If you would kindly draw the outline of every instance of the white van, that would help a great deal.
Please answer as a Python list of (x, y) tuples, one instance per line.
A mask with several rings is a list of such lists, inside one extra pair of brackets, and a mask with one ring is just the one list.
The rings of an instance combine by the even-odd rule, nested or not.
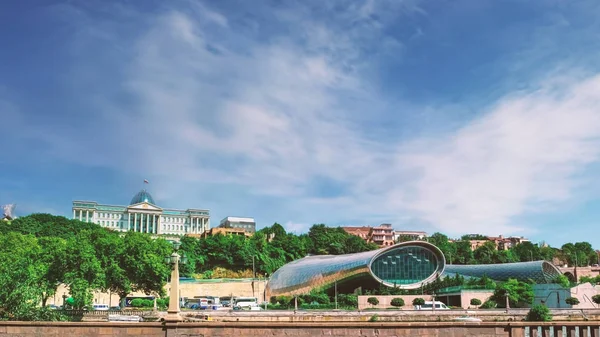
[(103, 311), (107, 311), (109, 310), (109, 306), (106, 304), (93, 304), (93, 310)]
[[(415, 306), (415, 310), (433, 310), (433, 307), (434, 303), (431, 301), (425, 301), (425, 304), (424, 304), (420, 306)], [(435, 310), (450, 310), (444, 303), (439, 301), (435, 301), (435, 306)]]
[(258, 298), (250, 297), (240, 297), (235, 299), (235, 301), (234, 306), (243, 309), (250, 309), (250, 308), (258, 306), (257, 299)]

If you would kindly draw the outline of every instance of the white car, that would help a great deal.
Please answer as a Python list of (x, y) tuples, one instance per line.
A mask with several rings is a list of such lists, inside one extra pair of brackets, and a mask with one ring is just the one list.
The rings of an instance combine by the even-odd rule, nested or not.
[[(425, 301), (425, 304), (424, 304), (420, 306), (415, 306), (415, 310), (433, 310), (433, 305), (434, 303), (431, 301)], [(435, 310), (450, 310), (444, 303), (439, 301), (435, 301), (435, 306)]]

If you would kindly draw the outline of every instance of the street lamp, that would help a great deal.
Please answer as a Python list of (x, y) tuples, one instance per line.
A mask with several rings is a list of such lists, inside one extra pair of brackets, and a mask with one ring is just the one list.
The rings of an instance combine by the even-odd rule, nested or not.
[(170, 292), (169, 305), (166, 316), (164, 320), (167, 322), (177, 322), (184, 321), (180, 314), (179, 285), (179, 265), (180, 261), (184, 266), (186, 264), (187, 260), (185, 256), (182, 257), (177, 253), (180, 247), (181, 243), (179, 242), (174, 242), (173, 245), (174, 251), (170, 256), (165, 258), (165, 263), (169, 264), (171, 268), (171, 277)]

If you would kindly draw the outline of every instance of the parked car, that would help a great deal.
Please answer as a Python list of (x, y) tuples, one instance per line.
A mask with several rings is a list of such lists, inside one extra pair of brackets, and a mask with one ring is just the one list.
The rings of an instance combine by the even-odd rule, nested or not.
[(109, 310), (109, 306), (106, 304), (93, 304), (93, 310), (102, 311), (107, 311)]
[(227, 296), (228, 297), (221, 297), (220, 300), (220, 304), (224, 307), (230, 307), (233, 302), (235, 298)]
[(251, 307), (258, 306), (257, 299), (258, 298), (252, 297), (240, 297), (236, 299), (234, 303), (234, 308), (237, 307), (241, 309), (248, 309)]
[[(425, 304), (424, 304), (420, 306), (415, 306), (415, 310), (433, 310), (433, 307), (434, 303), (431, 301), (425, 301)], [(435, 306), (435, 310), (450, 310), (444, 303), (439, 301), (435, 301)]]

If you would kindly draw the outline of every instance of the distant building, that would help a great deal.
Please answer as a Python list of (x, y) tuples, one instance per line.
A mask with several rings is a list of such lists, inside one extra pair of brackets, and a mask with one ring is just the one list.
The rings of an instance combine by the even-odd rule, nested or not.
[(382, 224), (376, 227), (368, 226), (353, 227), (349, 226), (343, 227), (341, 228), (349, 234), (358, 236), (364, 240), (369, 243), (375, 243), (382, 247), (393, 245), (395, 241), (394, 238), (394, 231), (391, 224)]
[(254, 234), (256, 230), (256, 224), (254, 218), (242, 217), (227, 217), (222, 219), (218, 227), (221, 228), (226, 228), (241, 229), (250, 234)]
[(201, 234), (208, 230), (210, 225), (210, 219), (209, 210), (203, 209), (187, 209), (187, 210), (164, 208), (157, 206), (149, 192), (143, 189), (134, 196), (128, 206), (123, 206), (102, 204), (92, 201), (73, 201), (72, 207), (73, 219), (97, 224), (115, 231), (132, 231), (145, 233), (177, 235), (194, 234)]
[(377, 227), (373, 227), (370, 232), (369, 242), (375, 243), (382, 247), (386, 246), (390, 246), (395, 243), (394, 238), (394, 230), (391, 224), (382, 224)]
[(362, 226), (358, 227), (343, 227), (341, 228), (349, 234), (357, 236), (361, 238), (366, 241), (368, 241), (370, 232), (372, 228), (371, 226)]
[(252, 236), (252, 233), (246, 231), (246, 230), (239, 228), (216, 227), (214, 228), (210, 228), (209, 230), (198, 236), (197, 234), (191, 234), (188, 236), (198, 237), (202, 237), (206, 238), (208, 236), (212, 236), (220, 234), (225, 236), (229, 235), (233, 235), (244, 236), (248, 237)]
[(488, 240), (492, 241), (495, 243), (498, 250), (507, 250), (512, 248), (517, 245), (525, 242), (529, 242), (530, 240), (521, 236), (522, 237), (514, 237), (516, 236), (508, 237), (504, 237), (501, 235), (497, 236), (499, 237), (488, 237)]
[(396, 242), (401, 238), (406, 238), (412, 241), (417, 240), (425, 240), (428, 236), (426, 232), (422, 231), (395, 231), (394, 234), (394, 241)]
[(530, 241), (529, 239), (522, 237), (505, 237), (502, 235), (497, 236), (497, 237), (476, 235), (464, 236), (467, 237), (472, 237), (472, 239), (468, 240), (473, 251), (482, 246), (487, 242), (493, 242), (497, 250), (507, 250), (519, 244)]

